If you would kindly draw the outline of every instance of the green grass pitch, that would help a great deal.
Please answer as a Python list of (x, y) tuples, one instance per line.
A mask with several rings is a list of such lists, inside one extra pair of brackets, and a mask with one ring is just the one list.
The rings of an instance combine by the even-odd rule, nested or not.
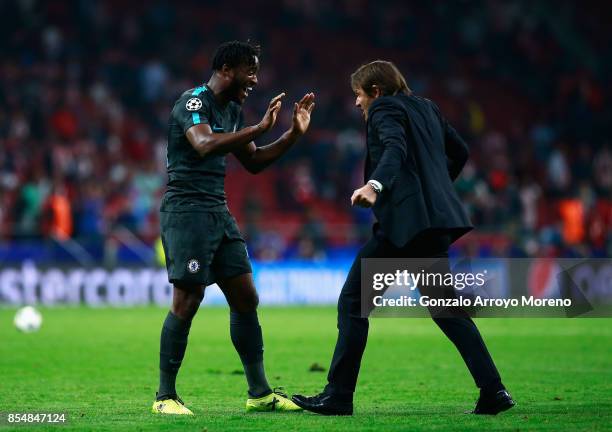
[[(347, 418), (322, 417), (307, 413), (281, 414), (275, 413), (245, 414), (246, 389), (240, 363), (229, 339), (228, 309), (204, 307), (194, 321), (184, 365), (178, 379), (178, 392), (196, 415), (192, 418), (163, 417), (149, 414), (157, 382), (158, 338), (165, 311), (157, 308), (111, 309), (59, 308), (42, 310), (45, 321), (40, 333), (20, 334), (12, 326), (13, 309), (0, 309), (0, 411), (6, 419), (6, 412), (68, 412), (68, 426), (36, 426), (36, 430), (215, 431), (307, 431), (504, 430), (579, 431), (612, 430), (612, 319), (482, 319), (477, 322), (507, 384), (518, 404), (513, 410), (495, 417), (475, 417), (462, 412), (473, 407), (477, 392), (458, 353), (429, 319), (373, 319), (356, 397), (355, 416)], [(328, 367), (336, 336), (334, 308), (297, 307), (289, 308), (262, 308), (259, 315), (264, 331), (266, 366), (271, 385), (283, 385), (288, 393), (314, 393), (324, 386), (326, 373), (308, 371), (313, 362)]]

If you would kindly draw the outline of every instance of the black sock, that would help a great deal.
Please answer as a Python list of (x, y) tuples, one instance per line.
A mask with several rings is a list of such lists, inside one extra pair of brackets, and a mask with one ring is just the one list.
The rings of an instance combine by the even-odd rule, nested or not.
[(169, 312), (165, 320), (162, 328), (160, 346), (160, 383), (157, 398), (159, 399), (165, 396), (175, 396), (176, 392), (175, 385), (176, 377), (182, 362), (185, 353), (191, 321), (182, 320), (171, 312)]
[(241, 313), (230, 311), (230, 333), (233, 344), (241, 359), (249, 388), (248, 392), (251, 397), (262, 397), (272, 392), (266, 378), (263, 363), (263, 341), (261, 328), (258, 321), (257, 312)]

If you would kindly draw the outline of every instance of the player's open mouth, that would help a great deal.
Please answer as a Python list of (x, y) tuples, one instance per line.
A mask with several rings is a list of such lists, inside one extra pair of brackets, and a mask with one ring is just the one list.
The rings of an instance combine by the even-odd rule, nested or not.
[(250, 91), (252, 91), (253, 87), (244, 87), (242, 90), (243, 96), (244, 98), (248, 97)]

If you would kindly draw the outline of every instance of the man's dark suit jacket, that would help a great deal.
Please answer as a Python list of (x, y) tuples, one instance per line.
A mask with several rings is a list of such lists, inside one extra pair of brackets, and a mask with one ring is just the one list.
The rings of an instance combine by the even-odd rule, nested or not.
[(400, 249), (418, 234), (430, 230), (450, 235), (452, 242), (473, 228), (462, 204), (452, 184), (467, 161), (469, 153), (467, 145), (441, 114), (437, 106), (430, 100), (412, 95), (398, 94), (393, 96), (383, 96), (376, 99), (368, 109), (367, 132), (367, 154), (364, 177), (365, 181), (377, 179), (383, 186), (383, 190), (379, 195), (373, 209), (383, 235), (392, 243)]

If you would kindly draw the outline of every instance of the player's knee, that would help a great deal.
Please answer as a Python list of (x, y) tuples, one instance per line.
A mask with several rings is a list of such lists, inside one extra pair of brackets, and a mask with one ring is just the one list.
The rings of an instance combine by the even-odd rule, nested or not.
[(256, 311), (259, 303), (259, 298), (257, 293), (253, 292), (246, 295), (241, 298), (240, 301), (233, 305), (232, 309), (240, 313), (247, 313)]
[(175, 287), (173, 300), (172, 311), (174, 314), (183, 319), (192, 319), (196, 313), (204, 297), (204, 291), (202, 287), (195, 287), (183, 288)]
[(256, 311), (259, 304), (259, 298), (258, 293), (254, 292), (244, 298), (244, 312), (251, 312)]
[(189, 320), (193, 318), (197, 312), (201, 301), (196, 298), (191, 298), (181, 303), (173, 305), (173, 313), (182, 319)]
[(188, 302), (188, 307), (190, 310), (197, 311), (202, 301), (203, 301), (204, 295), (203, 291), (201, 292), (193, 293), (188, 299), (187, 304)]
[(251, 298), (250, 301), (249, 305), (252, 310), (255, 311), (257, 308), (259, 304), (259, 297), (256, 291)]

